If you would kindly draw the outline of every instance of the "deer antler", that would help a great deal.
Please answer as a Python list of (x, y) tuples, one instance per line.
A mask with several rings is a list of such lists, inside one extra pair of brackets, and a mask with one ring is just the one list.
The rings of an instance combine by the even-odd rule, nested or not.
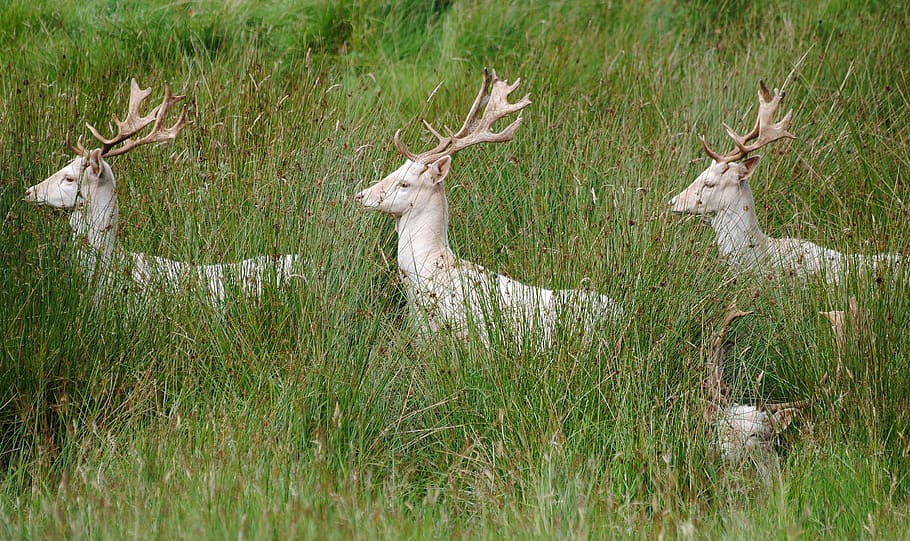
[[(126, 117), (122, 122), (115, 115), (113, 118), (118, 130), (118, 134), (111, 138), (104, 138), (98, 130), (88, 123), (86, 125), (95, 138), (102, 143), (102, 157), (111, 157), (123, 154), (140, 145), (174, 139), (183, 128), (192, 125), (191, 121), (186, 121), (186, 106), (183, 107), (177, 120), (172, 126), (167, 128), (163, 127), (164, 119), (173, 105), (186, 96), (173, 96), (169, 85), (165, 83), (165, 92), (162, 102), (145, 115), (141, 115), (140, 108), (151, 93), (151, 88), (141, 89), (134, 77), (131, 81), (131, 87), (128, 112)], [(153, 122), (153, 130), (143, 137), (136, 139), (132, 138)], [(74, 151), (82, 155), (87, 153), (80, 139), (75, 146), (71, 145)], [(113, 148), (120, 143), (124, 144), (118, 148)]]
[(759, 100), (759, 108), (756, 122), (752, 130), (742, 137), (732, 130), (727, 124), (722, 124), (727, 133), (732, 139), (736, 148), (725, 154), (721, 155), (711, 150), (702, 135), (701, 140), (704, 149), (709, 157), (720, 163), (729, 163), (743, 158), (750, 153), (770, 143), (783, 138), (796, 138), (788, 131), (792, 117), (792, 109), (778, 122), (773, 121), (774, 115), (784, 96), (783, 92), (775, 88), (773, 95), (761, 80), (758, 94)]
[(708, 359), (706, 363), (706, 377), (704, 385), (709, 398), (708, 402), (710, 406), (706, 412), (706, 416), (713, 415), (713, 407), (724, 406), (728, 398), (729, 390), (723, 382), (723, 371), (724, 357), (728, 347), (726, 336), (729, 326), (737, 319), (750, 315), (753, 311), (743, 311), (738, 308), (735, 299), (729, 306), (719, 329), (712, 339), (709, 348)]
[[(445, 155), (453, 155), (463, 149), (478, 143), (491, 142), (505, 142), (511, 140), (522, 121), (520, 111), (530, 103), (529, 93), (516, 103), (508, 103), (508, 96), (520, 85), (520, 78), (511, 84), (498, 78), (495, 70), (489, 71), (485, 68), (483, 74), (483, 80), (477, 96), (461, 128), (456, 134), (447, 128), (448, 136), (443, 136), (425, 120), (422, 121), (424, 125), (440, 142), (431, 150), (418, 154), (411, 152), (400, 140), (401, 129), (397, 131), (393, 139), (396, 147), (402, 154), (413, 161), (431, 162)], [(491, 131), (493, 126), (498, 120), (519, 111), (519, 116), (505, 128), (498, 132)]]
[[(718, 408), (724, 408), (728, 406), (730, 389), (728, 385), (723, 382), (724, 358), (729, 345), (726, 341), (726, 335), (729, 327), (735, 320), (752, 314), (754, 311), (743, 311), (738, 308), (735, 300), (730, 304), (718, 331), (711, 340), (706, 368), (706, 376), (704, 387), (708, 397), (708, 406), (705, 411), (705, 418), (710, 421), (716, 413)], [(779, 431), (785, 429), (794, 416), (810, 403), (806, 400), (799, 400), (790, 402), (766, 403), (760, 408), (772, 415), (774, 428)]]

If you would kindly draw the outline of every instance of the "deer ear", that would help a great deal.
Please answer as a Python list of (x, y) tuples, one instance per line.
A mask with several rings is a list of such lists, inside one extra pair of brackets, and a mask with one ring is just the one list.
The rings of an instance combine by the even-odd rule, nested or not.
[(437, 184), (443, 181), (447, 175), (449, 171), (451, 163), (451, 156), (443, 156), (428, 166), (428, 171), (434, 184)]
[(745, 172), (740, 175), (740, 180), (745, 180), (749, 178), (755, 170), (761, 158), (760, 154), (746, 159), (741, 163), (745, 168)]
[(103, 169), (102, 160), (101, 149), (94, 149), (89, 153), (88, 158), (88, 163), (94, 176), (100, 176)]

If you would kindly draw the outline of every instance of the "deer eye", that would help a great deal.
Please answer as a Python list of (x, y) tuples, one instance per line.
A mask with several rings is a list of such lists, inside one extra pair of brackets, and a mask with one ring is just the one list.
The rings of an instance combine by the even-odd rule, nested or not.
[(404, 188), (408, 188), (412, 185), (410, 183), (406, 182), (400, 182), (399, 185), (399, 187)]
[(703, 187), (706, 188), (712, 188), (716, 186), (716, 181), (706, 181), (704, 182), (703, 183)]
[(65, 176), (64, 179), (65, 182), (70, 183), (71, 183), (75, 181), (75, 178), (70, 176)]

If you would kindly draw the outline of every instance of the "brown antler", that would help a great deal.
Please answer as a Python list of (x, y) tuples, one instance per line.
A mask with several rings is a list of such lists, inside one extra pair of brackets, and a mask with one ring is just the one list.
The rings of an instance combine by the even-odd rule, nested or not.
[(736, 148), (725, 154), (721, 155), (711, 150), (702, 135), (701, 140), (704, 149), (709, 157), (720, 163), (729, 163), (743, 158), (750, 153), (770, 143), (783, 138), (796, 138), (788, 131), (792, 117), (792, 108), (781, 121), (774, 123), (773, 118), (775, 113), (785, 94), (776, 88), (772, 94), (761, 80), (758, 94), (759, 100), (759, 108), (756, 122), (752, 130), (744, 136), (739, 136), (727, 124), (723, 124), (727, 133), (733, 140)]
[[(708, 406), (705, 411), (705, 418), (710, 421), (719, 409), (726, 408), (729, 404), (730, 387), (723, 382), (724, 358), (729, 345), (726, 341), (726, 335), (730, 326), (735, 320), (752, 314), (754, 311), (743, 311), (738, 308), (735, 299), (730, 304), (718, 331), (711, 340), (706, 367), (706, 378), (704, 382), (704, 387), (708, 400)], [(793, 416), (810, 403), (806, 400), (789, 402), (766, 403), (760, 408), (771, 414), (775, 430), (781, 431), (786, 428)], [(756, 383), (763, 377), (763, 372)]]
[[(423, 124), (440, 142), (431, 150), (418, 154), (411, 152), (400, 140), (401, 129), (397, 131), (393, 139), (398, 150), (405, 156), (413, 161), (431, 162), (445, 155), (452, 155), (469, 146), (485, 142), (505, 142), (511, 140), (522, 121), (521, 115), (505, 128), (497, 133), (492, 130), (493, 125), (499, 120), (522, 109), (530, 104), (529, 93), (516, 103), (508, 103), (508, 96), (520, 85), (520, 78), (510, 85), (506, 81), (499, 79), (495, 71), (489, 72), (485, 67), (481, 88), (461, 128), (456, 134), (447, 128), (448, 136), (443, 136), (423, 119)], [(482, 109), (482, 115), (478, 118)]]
[[(142, 116), (139, 109), (151, 93), (151, 88), (142, 90), (134, 78), (131, 81), (131, 89), (127, 116), (122, 122), (115, 116), (113, 117), (118, 131), (117, 135), (109, 139), (102, 136), (99, 131), (90, 124), (86, 124), (92, 135), (102, 143), (102, 156), (111, 157), (123, 154), (140, 145), (173, 139), (177, 136), (182, 129), (193, 123), (186, 120), (186, 106), (183, 107), (177, 121), (169, 128), (163, 127), (164, 119), (173, 105), (186, 96), (173, 96), (169, 85), (165, 83), (165, 91), (163, 100), (146, 115)], [(132, 138), (140, 131), (154, 122), (152, 131), (143, 137), (136, 139)], [(73, 148), (79, 154), (86, 155), (86, 150), (82, 147), (81, 138)], [(113, 148), (120, 143), (124, 144), (118, 148)]]
[(728, 348), (726, 341), (726, 336), (729, 326), (737, 319), (750, 315), (753, 311), (740, 311), (734, 299), (729, 306), (719, 330), (712, 339), (709, 347), (708, 358), (706, 365), (706, 377), (704, 385), (708, 398), (709, 407), (706, 411), (706, 417), (714, 414), (714, 408), (726, 406), (729, 393), (729, 389), (723, 381), (723, 374), (724, 356)]

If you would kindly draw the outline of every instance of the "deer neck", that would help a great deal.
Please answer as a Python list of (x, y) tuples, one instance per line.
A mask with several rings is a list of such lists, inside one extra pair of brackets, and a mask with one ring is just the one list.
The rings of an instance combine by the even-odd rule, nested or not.
[(70, 222), (74, 238), (79, 242), (87, 242), (91, 250), (107, 259), (113, 251), (117, 232), (118, 212), (119, 214), (115, 183), (111, 180), (91, 187), (82, 194), (84, 199), (78, 203), (71, 215)]
[(446, 265), (455, 258), (449, 246), (447, 235), (448, 219), (447, 199), (441, 185), (425, 201), (415, 205), (407, 212), (399, 217), (396, 226), (398, 237), (398, 265), (401, 272), (411, 279), (426, 278), (437, 269)]
[(722, 257), (734, 263), (739, 263), (745, 266), (755, 263), (765, 255), (768, 249), (768, 237), (760, 229), (754, 207), (754, 199), (746, 180), (739, 191), (739, 197), (729, 205), (717, 212), (711, 220), (712, 227), (715, 231), (719, 252)]

